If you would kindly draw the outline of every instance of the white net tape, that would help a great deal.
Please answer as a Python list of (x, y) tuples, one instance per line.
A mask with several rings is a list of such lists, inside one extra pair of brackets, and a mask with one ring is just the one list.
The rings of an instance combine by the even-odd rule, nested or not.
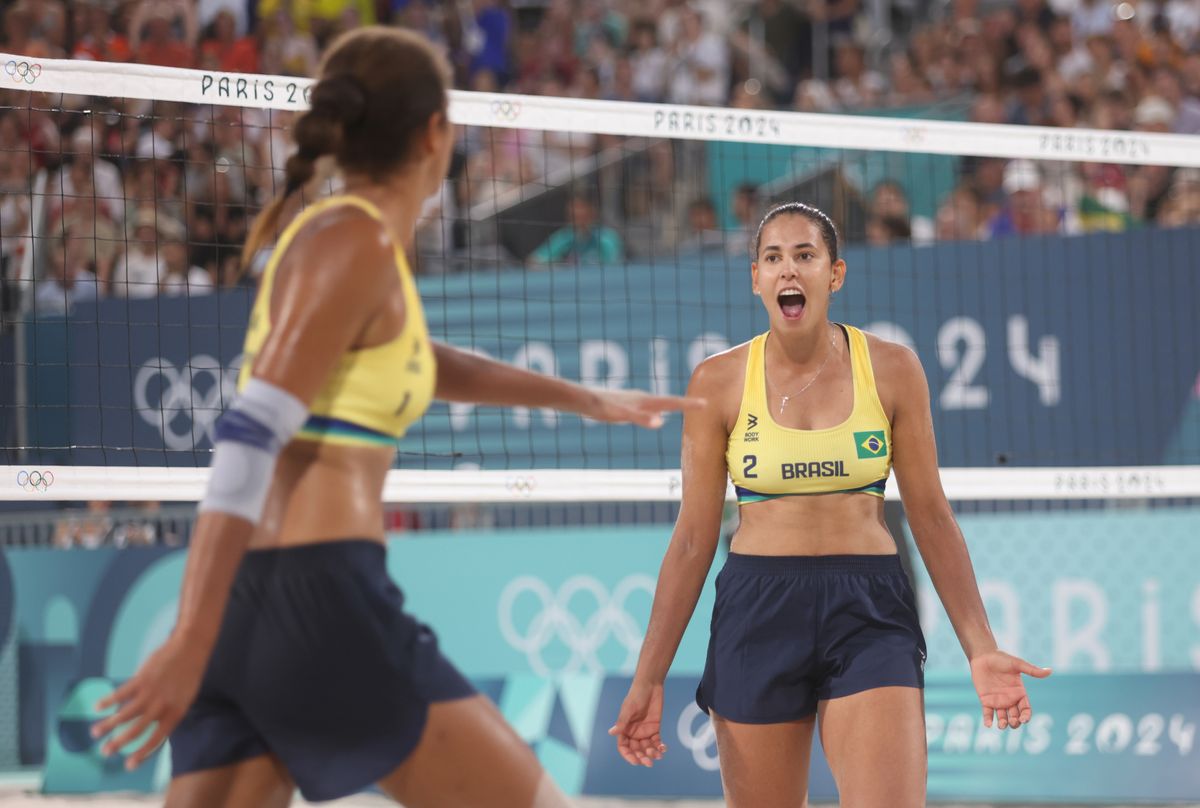
[[(389, 503), (618, 502), (677, 502), (681, 497), (681, 473), (677, 470), (537, 470), (503, 471), (475, 470), (433, 471), (392, 470), (384, 486), (384, 500)], [(951, 501), (1022, 500), (1122, 500), (1200, 497), (1200, 466), (1157, 466), (1153, 467), (1090, 467), (981, 469), (953, 468), (941, 470), (943, 488)], [(123, 499), (174, 501), (200, 500), (209, 474), (206, 468), (59, 466), (30, 467), (0, 466), (0, 500), (33, 502), (40, 501)], [(887, 490), (887, 499), (898, 500), (900, 492), (893, 479)], [(733, 500), (732, 486), (726, 496)]]
[[(1011, 158), (1093, 161), (1110, 163), (1200, 166), (1200, 137), (1171, 134), (966, 123), (928, 120), (767, 111), (456, 91), (451, 92), (450, 119), (464, 125), (713, 141), (737, 141), (850, 149), (960, 155), (977, 154)], [(10, 90), (292, 110), (307, 108), (306, 94), (313, 80), (293, 77), (227, 73), (129, 64), (29, 58), (0, 52)]]

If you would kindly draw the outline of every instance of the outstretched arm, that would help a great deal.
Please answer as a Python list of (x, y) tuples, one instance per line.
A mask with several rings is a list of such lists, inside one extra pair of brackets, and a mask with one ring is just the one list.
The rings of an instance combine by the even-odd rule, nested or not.
[[(718, 406), (714, 403), (685, 415), (681, 451), (682, 485), (682, 507), (659, 573), (649, 624), (643, 643), (633, 682), (610, 734), (617, 737), (619, 754), (630, 764), (650, 766), (665, 750), (660, 737), (663, 683), (692, 614), (715, 555), (727, 485), (724, 454), (727, 435)], [(688, 393), (716, 403), (727, 380), (721, 377), (718, 358), (704, 361), (694, 373)]]
[(435, 396), (440, 400), (499, 406), (518, 406), (553, 409), (580, 414), (603, 421), (633, 423), (643, 427), (656, 428), (662, 425), (661, 412), (701, 408), (704, 402), (673, 396), (656, 396), (637, 391), (594, 389), (559, 378), (530, 371), (439, 342), (433, 342), (438, 368)]
[(965, 541), (943, 491), (938, 468), (927, 381), (917, 356), (905, 347), (889, 345), (880, 347), (887, 352), (887, 362), (879, 364), (886, 368), (895, 406), (892, 418), (894, 466), (907, 518), (923, 560), (971, 666), (973, 680), (983, 703), (985, 724), (991, 726), (994, 712), (1001, 728), (1016, 727), (1030, 719), (1032, 713), (1019, 675), (1024, 674), (1042, 678), (1050, 672), (998, 650), (989, 624)]

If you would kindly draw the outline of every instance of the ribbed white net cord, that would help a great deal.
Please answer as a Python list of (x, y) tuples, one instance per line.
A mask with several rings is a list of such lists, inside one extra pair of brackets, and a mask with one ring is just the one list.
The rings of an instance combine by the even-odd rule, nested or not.
[[(388, 473), (383, 499), (390, 503), (469, 503), (656, 502), (678, 501), (681, 496), (681, 473), (677, 470), (394, 470)], [(940, 470), (943, 487), (951, 501), (1016, 500), (1121, 500), (1179, 498), (1200, 498), (1200, 466), (1146, 466), (1142, 467), (981, 468), (950, 468)], [(77, 466), (0, 466), (0, 500), (29, 502), (44, 501), (126, 500), (197, 501), (203, 494), (208, 468)], [(893, 477), (887, 489), (888, 500), (899, 500), (900, 492)], [(731, 486), (726, 497), (734, 498)]]

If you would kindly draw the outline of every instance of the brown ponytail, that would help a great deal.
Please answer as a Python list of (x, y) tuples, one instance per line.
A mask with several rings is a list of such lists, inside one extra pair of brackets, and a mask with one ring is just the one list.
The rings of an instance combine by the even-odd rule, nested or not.
[(243, 273), (250, 267), (259, 251), (276, 240), (285, 201), (315, 177), (317, 160), (332, 154), (341, 168), (361, 171), (382, 178), (408, 160), (412, 140), (435, 113), (445, 111), (450, 72), (444, 58), (421, 37), (407, 30), (369, 26), (343, 35), (331, 47), (322, 64), (319, 81), (311, 88), (310, 109), (295, 120), (292, 132), (298, 150), (286, 162), (284, 191), (265, 207), (252, 224), (242, 252)]

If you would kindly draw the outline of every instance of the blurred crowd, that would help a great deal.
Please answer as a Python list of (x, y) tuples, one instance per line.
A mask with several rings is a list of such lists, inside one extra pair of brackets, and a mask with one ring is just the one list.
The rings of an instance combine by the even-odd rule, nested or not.
[[(3, 50), (35, 59), (57, 57), (308, 76), (331, 38), (350, 27), (378, 22), (418, 29), (446, 51), (459, 88), (603, 99), (828, 112), (921, 110), (938, 118), (956, 110), (978, 122), (1200, 134), (1200, 2), (1192, 0), (784, 0), (76, 0), (14, 0), (3, 10)], [(197, 108), (161, 101), (64, 99), (60, 109), (5, 91), (0, 99), (0, 266), (9, 278), (21, 262), (36, 258), (38, 307), (56, 312), (93, 297), (197, 293), (247, 282), (237, 258), (249, 219), (276, 189), (288, 151), (289, 113), (227, 107)], [(746, 182), (714, 201), (693, 144), (636, 144), (597, 134), (466, 128), (450, 179), (429, 206), (418, 244), (423, 272), (455, 265), (421, 256), (493, 255), (538, 266), (589, 256), (607, 262), (668, 249), (728, 249), (744, 256), (750, 228), (772, 194)], [(866, 219), (860, 239), (875, 244), (1200, 224), (1200, 176), (1195, 169), (983, 158), (962, 160), (926, 215), (913, 214), (911, 177), (899, 177), (858, 189)], [(587, 176), (611, 150), (634, 154), (647, 199), (597, 191), (594, 180), (555, 207), (564, 227), (521, 249), (472, 225), (543, 190)], [(629, 225), (667, 204), (678, 220), (639, 239)], [(27, 258), (34, 218), (43, 239)], [(44, 197), (30, 193), (39, 175), (45, 179)], [(35, 218), (30, 200), (45, 198), (46, 208)]]
[(81, 548), (90, 549), (107, 546), (126, 547), (159, 545), (178, 546), (184, 542), (187, 527), (193, 515), (187, 512), (174, 511), (165, 515), (159, 502), (136, 502), (117, 505), (109, 501), (90, 501), (82, 508), (64, 510), (54, 523), (50, 544), (57, 549)]

